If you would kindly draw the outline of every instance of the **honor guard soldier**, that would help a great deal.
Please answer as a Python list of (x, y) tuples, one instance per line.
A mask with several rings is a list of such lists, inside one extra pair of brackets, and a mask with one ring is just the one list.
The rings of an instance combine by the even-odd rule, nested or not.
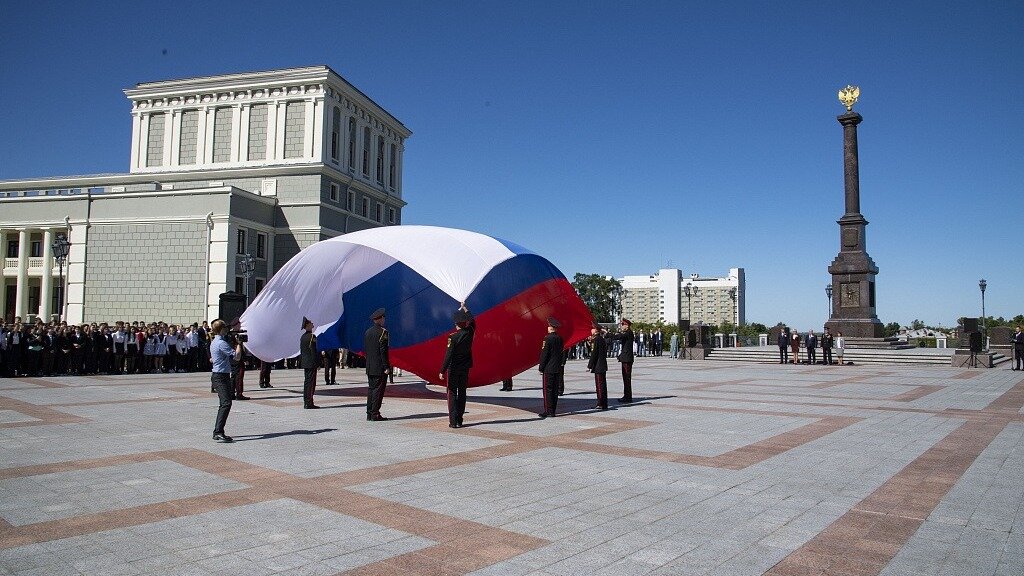
[(544, 338), (541, 351), (538, 368), (542, 374), (543, 382), (544, 411), (538, 414), (541, 418), (554, 417), (556, 412), (558, 393), (559, 374), (563, 368), (563, 340), (556, 330), (561, 326), (560, 322), (554, 318), (548, 318), (547, 334)]
[(588, 364), (588, 369), (594, 374), (597, 402), (596, 409), (604, 410), (608, 410), (607, 389), (607, 342), (600, 328), (596, 326), (592, 328), (590, 339), (592, 347)]
[(300, 364), (304, 371), (303, 395), (304, 401), (304, 409), (319, 409), (314, 403), (314, 397), (316, 374), (320, 357), (317, 347), (317, 338), (313, 331), (314, 325), (312, 321), (304, 317), (302, 323), (304, 332), (300, 338)]
[(391, 371), (391, 367), (389, 359), (389, 338), (388, 331), (384, 328), (385, 320), (385, 308), (379, 308), (369, 317), (374, 324), (364, 334), (364, 351), (366, 359), (366, 373), (368, 378), (367, 421), (385, 421), (389, 419), (381, 415), (380, 410), (385, 392), (388, 376)]
[(631, 321), (625, 318), (620, 321), (621, 332), (613, 338), (621, 341), (620, 352), (617, 358), (621, 364), (621, 368), (623, 383), (623, 396), (617, 401), (620, 403), (632, 403), (631, 380), (632, 367), (634, 360), (634, 351), (633, 347), (634, 339), (634, 334), (631, 328)]
[(450, 428), (459, 428), (463, 426), (463, 417), (465, 410), (469, 371), (472, 366), (472, 345), (475, 332), (475, 321), (463, 302), (459, 309), (452, 315), (457, 330), (448, 337), (447, 347), (440, 374), (440, 380), (445, 381), (447, 372), (447, 394)]

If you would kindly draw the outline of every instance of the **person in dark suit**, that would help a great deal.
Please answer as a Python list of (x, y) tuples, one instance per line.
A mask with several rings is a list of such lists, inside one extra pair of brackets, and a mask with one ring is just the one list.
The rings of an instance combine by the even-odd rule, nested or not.
[(304, 409), (319, 409), (314, 403), (314, 397), (316, 374), (319, 363), (320, 355), (317, 349), (317, 338), (313, 331), (314, 326), (312, 321), (304, 317), (302, 323), (303, 333), (300, 338), (300, 364), (304, 371), (303, 395), (304, 401)]
[(458, 311), (454, 312), (453, 319), (457, 330), (448, 337), (446, 352), (440, 372), (440, 380), (445, 381), (447, 372), (447, 396), (450, 428), (462, 428), (466, 401), (466, 391), (468, 384), (469, 371), (472, 366), (472, 345), (475, 332), (475, 322), (472, 315), (462, 302)]
[(592, 347), (588, 364), (588, 368), (594, 375), (597, 400), (596, 409), (604, 410), (608, 410), (607, 391), (607, 359), (606, 355), (607, 349), (607, 343), (601, 329), (595, 326), (591, 331), (590, 342)]
[(560, 322), (554, 318), (548, 318), (547, 334), (544, 338), (538, 366), (543, 378), (542, 386), (544, 401), (544, 411), (537, 414), (542, 418), (555, 417), (557, 404), (559, 375), (563, 368), (563, 340), (557, 332), (557, 328), (561, 326)]
[(823, 363), (830, 366), (833, 362), (832, 353), (832, 348), (834, 344), (834, 339), (828, 327), (825, 327), (821, 340), (821, 345), (823, 352)]
[(808, 358), (808, 364), (812, 365), (816, 364), (816, 348), (818, 343), (818, 339), (813, 330), (809, 330), (808, 334), (805, 340), (806, 353)]
[(1024, 370), (1024, 332), (1022, 332), (1022, 327), (1018, 325), (1014, 334), (1013, 335), (1013, 345), (1015, 362), (1013, 370)]
[(620, 342), (620, 352), (617, 358), (621, 365), (621, 370), (623, 382), (623, 396), (617, 401), (620, 403), (632, 403), (631, 378), (632, 367), (634, 360), (634, 351), (633, 347), (634, 339), (634, 334), (631, 328), (631, 321), (627, 319), (623, 318), (620, 323), (620, 332), (612, 338)]
[(788, 349), (790, 337), (789, 330), (785, 327), (781, 327), (778, 336), (777, 344), (779, 349), (780, 361), (783, 364), (788, 363)]
[(340, 349), (336, 348), (332, 348), (324, 351), (323, 353), (324, 373), (325, 385), (337, 385), (336, 377), (336, 373), (340, 358)]
[(384, 421), (389, 420), (381, 415), (380, 410), (385, 392), (388, 376), (391, 371), (391, 367), (389, 359), (389, 336), (385, 326), (385, 308), (379, 308), (369, 317), (374, 324), (364, 333), (364, 351), (366, 359), (366, 373), (368, 378), (367, 421)]
[(502, 380), (502, 387), (499, 391), (512, 391), (513, 383), (513, 378), (510, 378)]

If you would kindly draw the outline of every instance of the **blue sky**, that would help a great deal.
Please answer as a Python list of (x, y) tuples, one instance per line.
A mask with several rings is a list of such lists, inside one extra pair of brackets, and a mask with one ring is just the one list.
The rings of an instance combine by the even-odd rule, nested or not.
[(1024, 184), (1024, 4), (1018, 1), (954, 2), (401, 2), (149, 2), (64, 3), (7, 1), (0, 10), (0, 179), (128, 171), (130, 132), (129, 105), (120, 90), (144, 81), (319, 64), (330, 65), (412, 129), (405, 156), (403, 222), (468, 228), (515, 241), (547, 257), (565, 273), (646, 274), (666, 266), (707, 275), (725, 275), (730, 267), (746, 268), (748, 321), (813, 328), (827, 320), (826, 269), (839, 250), (837, 219), (843, 214), (842, 136), (836, 92), (848, 83), (859, 85), (861, 206), (868, 221), (867, 249), (878, 265), (878, 315), (883, 322), (953, 324), (958, 316), (980, 314), (979, 278), (987, 278), (986, 311), (994, 316), (1023, 314)]

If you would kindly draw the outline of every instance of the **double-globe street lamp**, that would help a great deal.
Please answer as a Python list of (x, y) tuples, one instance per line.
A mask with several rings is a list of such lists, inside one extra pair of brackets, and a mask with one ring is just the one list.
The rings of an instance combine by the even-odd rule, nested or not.
[(244, 279), (244, 288), (243, 292), (246, 298), (246, 306), (249, 302), (249, 279), (253, 276), (255, 269), (255, 258), (250, 254), (246, 252), (239, 261), (239, 267)]
[(828, 312), (829, 318), (831, 318), (832, 310), (832, 305), (833, 285), (830, 283), (825, 286), (825, 290), (828, 300)]
[(59, 318), (62, 322), (64, 319), (64, 295), (65, 289), (63, 271), (64, 264), (69, 254), (71, 244), (64, 233), (59, 233), (52, 247), (54, 257), (58, 264), (59, 270), (58, 304)]

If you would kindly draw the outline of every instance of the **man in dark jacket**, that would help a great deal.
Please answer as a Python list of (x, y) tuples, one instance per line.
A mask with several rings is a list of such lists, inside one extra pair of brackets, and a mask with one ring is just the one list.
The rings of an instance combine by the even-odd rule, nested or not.
[(607, 343), (601, 329), (595, 325), (591, 331), (590, 342), (592, 347), (588, 364), (588, 369), (594, 374), (597, 399), (596, 409), (604, 410), (608, 410), (607, 397), (607, 381), (606, 377), (607, 367)]
[(563, 368), (563, 340), (556, 330), (562, 325), (554, 318), (548, 318), (547, 334), (543, 341), (538, 367), (543, 376), (544, 411), (537, 414), (542, 418), (555, 417), (558, 396), (557, 391), (559, 376)]
[(1024, 331), (1022, 331), (1022, 327), (1018, 325), (1012, 337), (1013, 338), (1014, 352), (1014, 365), (1012, 370), (1020, 370), (1024, 369)]
[(816, 358), (816, 349), (818, 342), (817, 336), (814, 334), (813, 330), (809, 330), (808, 335), (805, 340), (805, 345), (807, 352), (808, 364), (813, 365), (817, 363)]
[(447, 396), (450, 428), (459, 428), (463, 426), (469, 371), (472, 366), (472, 344), (475, 331), (475, 321), (463, 302), (458, 310), (454, 313), (453, 318), (457, 330), (448, 337), (446, 353), (442, 365), (440, 373), (440, 380), (445, 380), (447, 372)]
[(833, 363), (832, 350), (834, 343), (834, 338), (827, 326), (824, 330), (821, 340), (821, 345), (823, 353), (823, 364), (830, 365)]
[(634, 360), (634, 351), (633, 347), (634, 339), (634, 334), (631, 328), (631, 321), (627, 319), (623, 318), (620, 323), (620, 333), (613, 337), (621, 342), (620, 352), (616, 359), (621, 363), (621, 367), (623, 382), (623, 396), (617, 401), (620, 403), (632, 403), (631, 378), (632, 367)]
[(790, 343), (790, 334), (788, 328), (784, 327), (780, 327), (779, 330), (777, 344), (779, 349), (780, 361), (781, 364), (788, 363), (788, 351)]
[(388, 331), (384, 328), (385, 320), (385, 308), (379, 308), (369, 317), (374, 324), (364, 334), (364, 351), (366, 359), (366, 370), (369, 386), (367, 402), (367, 421), (384, 421), (389, 420), (381, 415), (380, 410), (385, 392), (388, 374), (392, 371), (389, 359), (389, 338)]
[(314, 323), (304, 316), (302, 326), (305, 331), (300, 338), (300, 364), (304, 371), (303, 395), (304, 399), (304, 409), (318, 409), (313, 400), (315, 388), (316, 374), (319, 363), (320, 355), (317, 349), (317, 338), (313, 331)]

